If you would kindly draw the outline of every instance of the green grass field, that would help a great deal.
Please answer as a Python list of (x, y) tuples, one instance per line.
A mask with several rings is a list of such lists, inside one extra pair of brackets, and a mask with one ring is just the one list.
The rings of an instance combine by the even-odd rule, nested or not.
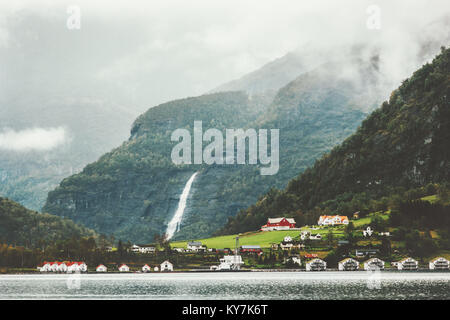
[[(272, 243), (280, 243), (284, 237), (289, 235), (293, 238), (298, 237), (301, 231), (297, 230), (290, 231), (286, 230), (287, 231), (267, 231), (263, 232), (259, 231), (244, 233), (239, 236), (239, 245), (258, 245), (262, 248), (270, 248)], [(219, 249), (224, 248), (235, 248), (235, 239), (236, 235), (227, 235), (225, 236), (221, 236), (203, 239), (197, 239), (194, 241), (200, 241), (209, 248), (215, 248)], [(324, 226), (314, 230), (308, 227), (302, 227), (301, 230), (309, 230), (314, 235), (320, 233), (323, 239), (326, 239), (330, 229), (331, 230), (335, 239), (343, 238), (345, 234), (345, 226), (338, 226), (332, 227)], [(365, 225), (370, 224), (371, 220), (374, 216), (379, 216), (383, 219), (387, 220), (390, 214), (372, 213), (366, 217), (356, 220), (352, 220), (355, 228), (359, 228)], [(178, 247), (187, 248), (187, 241), (178, 241), (174, 242), (171, 242), (171, 248)]]
[[(239, 240), (239, 245), (259, 245), (263, 248), (269, 248), (272, 243), (280, 243), (285, 236), (297, 237), (301, 233), (298, 230), (292, 231), (285, 230), (287, 231), (281, 231), (251, 232), (240, 235)], [(235, 248), (235, 239), (236, 235), (225, 235), (227, 236), (222, 236), (204, 239), (200, 239), (196, 240), (201, 242), (209, 248)], [(170, 247), (186, 247), (188, 241), (180, 241), (178, 242), (172, 242)]]

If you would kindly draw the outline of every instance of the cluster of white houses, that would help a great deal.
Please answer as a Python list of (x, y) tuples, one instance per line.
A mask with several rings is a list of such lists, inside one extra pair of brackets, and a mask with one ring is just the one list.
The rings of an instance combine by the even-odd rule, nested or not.
[(44, 262), (41, 267), (40, 265), (38, 268), (39, 271), (44, 272), (59, 272), (68, 273), (83, 272), (87, 272), (87, 267), (86, 263), (82, 262), (58, 262), (54, 261), (56, 262)]
[[(392, 266), (396, 267), (399, 270), (418, 270), (419, 266), (418, 261), (410, 257), (408, 257), (397, 262), (393, 262)], [(352, 258), (348, 258), (341, 260), (338, 264), (338, 271), (354, 271), (359, 269), (360, 265), (359, 261)], [(371, 258), (363, 263), (363, 269), (369, 271), (380, 270), (384, 270), (385, 266), (385, 262), (378, 258)], [(442, 257), (438, 257), (429, 262), (429, 270), (450, 270), (450, 264), (448, 260)], [(316, 258), (311, 260), (306, 263), (306, 271), (324, 271), (327, 267), (327, 263), (319, 258)]]
[[(86, 263), (82, 262), (43, 262), (42, 266), (38, 266), (38, 270), (41, 272), (67, 273), (72, 273), (87, 272), (88, 270)], [(162, 272), (173, 271), (173, 264), (166, 260), (159, 265), (154, 267), (153, 270)], [(108, 269), (105, 265), (101, 264), (96, 267), (96, 272), (103, 273), (108, 271)], [(123, 264), (118, 267), (118, 272), (130, 272), (130, 268), (125, 264)], [(146, 264), (141, 268), (142, 272), (151, 272), (152, 268), (147, 264)]]

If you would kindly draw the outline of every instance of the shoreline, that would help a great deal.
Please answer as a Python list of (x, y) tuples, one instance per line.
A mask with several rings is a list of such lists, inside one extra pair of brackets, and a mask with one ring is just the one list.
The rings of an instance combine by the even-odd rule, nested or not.
[[(337, 269), (330, 269), (318, 271), (308, 271), (305, 269), (247, 269), (235, 271), (226, 270), (222, 271), (214, 271), (207, 269), (183, 270), (160, 272), (145, 272), (139, 271), (121, 272), (117, 271), (107, 272), (94, 272), (96, 271), (79, 273), (83, 275), (105, 275), (109, 274), (113, 275), (122, 274), (126, 275), (135, 274), (164, 274), (187, 273), (241, 273), (245, 272), (276, 273), (284, 273), (288, 272), (303, 273), (317, 273), (338, 272), (344, 274), (348, 272), (375, 272), (368, 270), (361, 269), (355, 270), (349, 270), (341, 271)], [(450, 273), (450, 270), (432, 270), (424, 268), (420, 268), (416, 270), (400, 270), (393, 268), (388, 268), (381, 270), (378, 272), (399, 273), (412, 273), (416, 272), (427, 273)], [(5, 275), (73, 275), (78, 273), (50, 272), (38, 272), (40, 271), (33, 272), (12, 272), (0, 273), (0, 276)]]

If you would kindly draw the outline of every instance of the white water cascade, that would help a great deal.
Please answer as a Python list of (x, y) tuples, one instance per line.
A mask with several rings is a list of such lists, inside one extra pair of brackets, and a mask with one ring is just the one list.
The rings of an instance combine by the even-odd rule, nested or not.
[(170, 240), (178, 229), (182, 219), (186, 205), (187, 199), (189, 195), (191, 187), (195, 178), (198, 173), (199, 172), (195, 172), (190, 178), (187, 182), (181, 194), (177, 209), (173, 217), (169, 223), (168, 224), (166, 234), (167, 240)]

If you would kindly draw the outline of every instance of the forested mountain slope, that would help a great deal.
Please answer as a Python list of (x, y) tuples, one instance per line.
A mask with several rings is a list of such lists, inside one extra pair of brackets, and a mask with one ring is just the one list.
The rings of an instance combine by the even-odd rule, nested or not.
[[(309, 216), (312, 224), (321, 208), (331, 208), (335, 210), (344, 211), (344, 207), (339, 207), (339, 203), (361, 196), (374, 199), (387, 195), (397, 188), (407, 189), (423, 186), (429, 183), (445, 183), (450, 181), (450, 88), (450, 49), (442, 48), (442, 52), (430, 63), (425, 64), (391, 94), (389, 101), (385, 102), (366, 119), (362, 123), (358, 130), (341, 144), (325, 155), (310, 168), (289, 183), (284, 191), (273, 190), (260, 199), (257, 203), (230, 220), (220, 233), (234, 233), (257, 229), (270, 216)], [(346, 214), (351, 212), (338, 212)]]

